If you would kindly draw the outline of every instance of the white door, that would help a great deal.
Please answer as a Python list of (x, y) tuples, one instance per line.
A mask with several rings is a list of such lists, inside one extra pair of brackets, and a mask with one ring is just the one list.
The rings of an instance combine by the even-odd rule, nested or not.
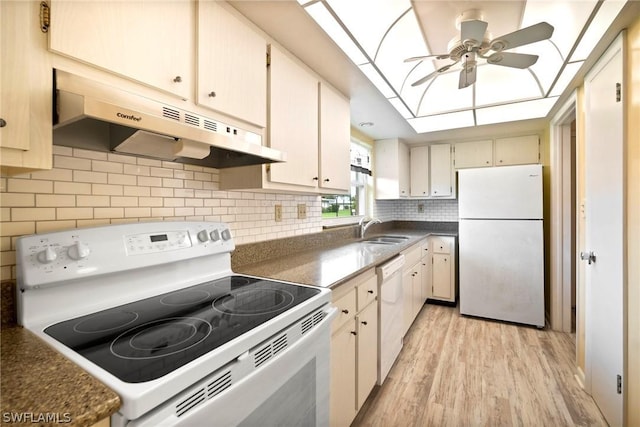
[(623, 83), (623, 37), (619, 37), (589, 73), (585, 80), (585, 158), (586, 229), (585, 246), (581, 251), (594, 253), (596, 259), (586, 266), (586, 374), (587, 386), (610, 426), (622, 426), (623, 395), (617, 389), (617, 377), (623, 374), (623, 270), (624, 265), (623, 240), (624, 227), (623, 222), (623, 100), (617, 101), (616, 86)]

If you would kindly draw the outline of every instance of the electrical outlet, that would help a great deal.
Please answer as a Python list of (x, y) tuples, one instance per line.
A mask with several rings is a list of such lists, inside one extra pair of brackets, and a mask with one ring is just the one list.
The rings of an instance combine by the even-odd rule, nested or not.
[(307, 217), (307, 213), (306, 204), (299, 204), (297, 205), (298, 219), (306, 219)]
[(418, 204), (418, 213), (424, 213), (425, 205), (423, 203), (419, 203), (421, 204)]
[(276, 222), (282, 221), (282, 205), (280, 204), (276, 204), (275, 207), (275, 213), (274, 211), (275, 221), (278, 221)]

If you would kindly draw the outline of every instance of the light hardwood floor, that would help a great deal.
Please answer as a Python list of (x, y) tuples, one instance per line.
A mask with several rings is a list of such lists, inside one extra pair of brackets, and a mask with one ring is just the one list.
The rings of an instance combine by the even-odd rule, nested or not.
[(457, 308), (434, 305), (425, 305), (405, 338), (403, 350), (383, 385), (374, 389), (352, 426), (565, 426), (607, 426), (594, 402), (581, 388), (574, 376), (575, 347), (572, 336), (568, 334), (493, 321), (461, 316)]

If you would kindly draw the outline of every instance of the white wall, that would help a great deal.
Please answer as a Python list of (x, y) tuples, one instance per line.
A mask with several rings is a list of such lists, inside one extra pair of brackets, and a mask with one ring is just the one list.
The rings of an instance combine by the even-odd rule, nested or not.
[[(457, 199), (453, 200), (375, 200), (373, 217), (374, 216), (384, 221), (398, 220), (413, 221), (426, 221), (449, 222), (454, 222), (458, 221), (458, 203)], [(424, 208), (424, 212), (419, 212), (421, 204)]]

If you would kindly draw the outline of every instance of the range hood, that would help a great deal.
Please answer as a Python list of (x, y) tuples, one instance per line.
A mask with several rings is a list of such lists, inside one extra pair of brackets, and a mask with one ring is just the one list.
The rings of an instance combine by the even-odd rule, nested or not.
[(223, 122), (219, 120), (197, 114), (101, 83), (59, 70), (55, 70), (54, 80), (55, 84), (54, 92), (55, 106), (53, 134), (55, 144), (102, 151), (108, 151), (219, 168), (234, 167), (286, 161), (285, 153), (263, 146), (261, 135)]

